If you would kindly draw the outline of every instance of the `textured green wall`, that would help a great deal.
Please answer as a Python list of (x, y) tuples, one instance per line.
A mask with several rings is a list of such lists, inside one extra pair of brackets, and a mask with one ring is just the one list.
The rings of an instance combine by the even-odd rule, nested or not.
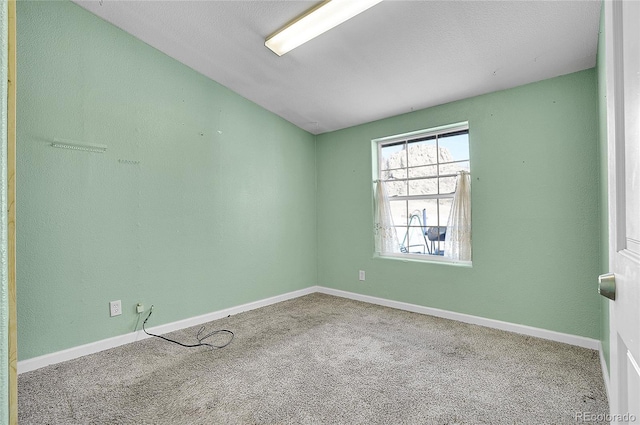
[[(318, 283), (323, 286), (593, 338), (600, 337), (600, 303), (594, 283), (600, 268), (599, 231), (597, 81), (595, 69), (577, 73), (411, 113), (319, 136), (317, 142), (318, 194)], [(472, 176), (473, 268), (374, 258), (371, 140), (375, 138), (469, 120)], [(366, 282), (358, 282), (358, 269), (366, 270)]]
[[(608, 227), (608, 186), (607, 163), (608, 159), (607, 146), (607, 125), (606, 70), (605, 21), (605, 9), (603, 4), (601, 11), (598, 44), (597, 63), (596, 67), (598, 80), (598, 120), (599, 128), (598, 139), (599, 143), (600, 195), (600, 268), (599, 273), (601, 274), (609, 272)], [(609, 366), (609, 300), (603, 297), (600, 298), (601, 307), (601, 333), (600, 338), (607, 367)]]
[[(183, 65), (71, 3), (67, 2), (18, 2), (18, 212), (17, 244), (19, 360), (134, 331), (136, 323), (135, 303), (155, 304), (152, 326), (170, 322), (316, 285), (315, 137)], [(54, 137), (108, 146), (105, 154), (51, 148)], [(122, 299), (123, 316), (109, 318), (108, 301)]]

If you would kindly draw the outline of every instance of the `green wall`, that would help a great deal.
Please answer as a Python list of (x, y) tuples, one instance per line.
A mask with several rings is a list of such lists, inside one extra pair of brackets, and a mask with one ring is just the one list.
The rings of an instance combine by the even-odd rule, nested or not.
[[(600, 270), (598, 128), (596, 71), (592, 69), (524, 86), (468, 99), (322, 135), (317, 139), (318, 221), (318, 284), (327, 287), (593, 338), (600, 338), (600, 300), (596, 290), (596, 280)], [(468, 268), (374, 257), (371, 140), (376, 138), (469, 120), (472, 179), (473, 267)], [(358, 282), (358, 269), (366, 270), (366, 282)]]
[[(606, 57), (605, 34), (605, 9), (603, 4), (601, 8), (600, 24), (596, 70), (598, 78), (597, 82), (598, 96), (598, 122), (599, 126), (598, 139), (599, 143), (600, 197), (600, 266), (599, 273), (603, 274), (609, 272), (608, 227), (608, 186), (607, 163), (608, 159), (607, 146), (607, 119), (606, 86)], [(600, 338), (607, 367), (609, 367), (609, 300), (601, 296), (601, 333)]]
[[(17, 275), (19, 360), (26, 359), (133, 331), (136, 325), (135, 303), (155, 304), (152, 326), (194, 316), (316, 285), (315, 137), (183, 65), (69, 2), (18, 2), (18, 76)], [(108, 146), (104, 154), (50, 147), (54, 138)], [(123, 315), (110, 319), (108, 301), (122, 299)]]

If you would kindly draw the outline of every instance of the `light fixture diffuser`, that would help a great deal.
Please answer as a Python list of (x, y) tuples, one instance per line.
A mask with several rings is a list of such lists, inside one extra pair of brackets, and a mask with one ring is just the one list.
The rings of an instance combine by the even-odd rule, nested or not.
[(383, 0), (326, 0), (298, 17), (277, 31), (266, 39), (265, 46), (270, 49), (279, 56), (281, 56), (299, 46), (359, 14), (377, 4)]

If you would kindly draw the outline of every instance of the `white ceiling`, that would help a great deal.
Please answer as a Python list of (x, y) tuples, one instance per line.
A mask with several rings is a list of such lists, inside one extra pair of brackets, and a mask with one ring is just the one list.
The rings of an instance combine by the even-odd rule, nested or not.
[(311, 133), (319, 134), (395, 115), (582, 70), (595, 66), (601, 4), (599, 0), (555, 1), (528, 0), (422, 1), (387, 0), (280, 58), (264, 46), (264, 38), (316, 3), (312, 1), (169, 1), (142, 0), (134, 1), (77, 1), (78, 4), (170, 56)]

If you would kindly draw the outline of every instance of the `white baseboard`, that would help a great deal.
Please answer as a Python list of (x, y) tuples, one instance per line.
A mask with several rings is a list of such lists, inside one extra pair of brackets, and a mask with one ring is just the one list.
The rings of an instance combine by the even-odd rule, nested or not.
[(599, 340), (523, 325), (475, 316), (444, 310), (370, 296), (324, 287), (317, 287), (317, 292), (323, 293), (384, 306), (463, 322), (516, 333), (540, 338), (582, 347), (595, 350), (598, 350), (600, 344)]
[[(17, 362), (18, 374), (24, 373), (50, 365), (66, 361), (116, 347), (151, 337), (141, 330), (64, 350)], [(237, 314), (266, 306), (312, 293), (317, 292), (317, 287), (314, 286), (272, 297), (206, 314), (154, 327), (147, 330), (151, 333), (164, 334), (202, 324), (228, 316)]]
[(610, 381), (609, 372), (606, 361), (605, 362), (604, 354), (601, 342), (599, 342), (599, 349), (598, 347), (600, 361), (602, 370), (603, 378), (605, 386), (607, 398), (608, 402), (610, 402)]
[[(600, 341), (594, 339), (506, 322), (438, 309), (365, 295), (319, 286), (312, 286), (307, 288), (210, 313), (154, 327), (149, 329), (150, 333), (162, 334), (202, 324), (228, 316), (270, 305), (287, 300), (317, 292), (398, 309), (409, 311), (512, 332), (569, 344), (596, 350), (600, 350), (601, 360), (604, 364)], [(150, 337), (140, 330), (137, 331), (29, 359), (18, 362), (18, 373), (20, 374), (48, 366), (144, 339)], [(608, 373), (605, 380), (608, 389)]]

